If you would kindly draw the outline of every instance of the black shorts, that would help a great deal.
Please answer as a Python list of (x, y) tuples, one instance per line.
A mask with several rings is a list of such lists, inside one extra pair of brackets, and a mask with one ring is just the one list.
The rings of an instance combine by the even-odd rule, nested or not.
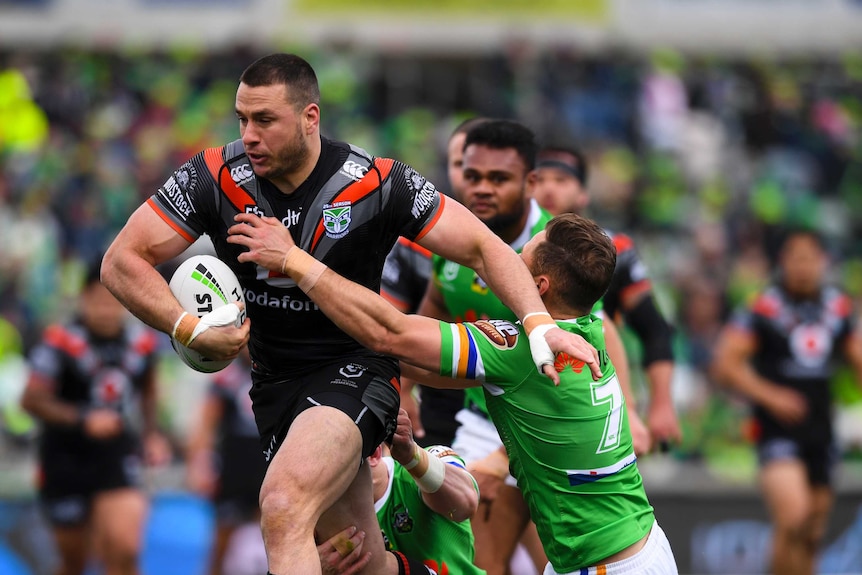
[(250, 394), (265, 460), (269, 462), (280, 447), (293, 420), (306, 409), (317, 406), (329, 406), (344, 412), (355, 422), (361, 433), (363, 442), (362, 459), (373, 453), (377, 446), (394, 433), (400, 404), (398, 371), (394, 362), (390, 367), (382, 362), (360, 359), (347, 359), (342, 362), (323, 366), (313, 373), (290, 380), (268, 378), (254, 382)]
[(218, 453), (216, 465), (219, 470), (219, 479), (214, 501), (217, 518), (220, 522), (230, 524), (239, 524), (254, 518), (259, 508), (259, 492), (266, 469), (266, 464), (260, 454), (258, 437), (238, 437), (230, 436), (222, 439)]
[(834, 445), (828, 442), (818, 443), (805, 443), (791, 438), (774, 436), (764, 438), (759, 441), (757, 447), (759, 463), (761, 467), (773, 461), (785, 459), (793, 459), (801, 461), (805, 465), (810, 484), (818, 486), (830, 486), (833, 474), (833, 470), (837, 461), (837, 451)]
[(131, 487), (140, 488), (142, 484), (142, 461), (138, 451), (130, 446), (126, 449), (106, 449), (102, 451), (90, 449), (84, 452), (52, 450), (42, 454), (40, 464), (40, 477), (39, 496), (42, 509), (51, 524), (61, 526), (74, 526), (85, 522), (89, 517), (92, 501), (95, 496), (103, 492)]

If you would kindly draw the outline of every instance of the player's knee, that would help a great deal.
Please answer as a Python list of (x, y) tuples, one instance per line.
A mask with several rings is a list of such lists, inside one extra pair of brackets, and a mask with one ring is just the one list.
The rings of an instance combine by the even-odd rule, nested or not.
[(314, 511), (307, 500), (288, 491), (270, 490), (265, 493), (262, 492), (260, 501), (261, 519), (261, 526), (264, 531), (271, 534), (275, 531), (282, 531), (286, 533), (294, 531), (301, 531), (308, 528), (313, 527), (313, 519)]

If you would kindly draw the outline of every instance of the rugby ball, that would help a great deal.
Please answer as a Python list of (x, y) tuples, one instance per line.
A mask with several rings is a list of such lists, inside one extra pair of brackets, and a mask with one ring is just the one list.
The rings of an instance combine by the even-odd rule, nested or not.
[[(169, 283), (170, 289), (186, 312), (201, 317), (214, 310), (230, 303), (240, 302), (245, 303), (242, 289), (237, 278), (231, 269), (222, 261), (212, 255), (194, 255), (183, 261), (173, 274)], [(184, 363), (196, 371), (207, 373), (220, 371), (229, 365), (232, 360), (215, 361), (204, 356), (198, 352), (179, 343), (171, 337), (172, 347)], [(237, 327), (241, 326), (245, 318), (244, 308), (237, 321)]]

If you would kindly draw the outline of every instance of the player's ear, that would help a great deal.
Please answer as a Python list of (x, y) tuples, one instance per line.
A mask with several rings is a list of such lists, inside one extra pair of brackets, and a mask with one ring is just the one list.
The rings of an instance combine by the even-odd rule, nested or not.
[(549, 290), (550, 286), (550, 281), (548, 276), (544, 274), (540, 275), (534, 277), (534, 281), (536, 285), (539, 292), (540, 296), (544, 296), (545, 293)]
[(320, 109), (317, 103), (310, 103), (302, 110), (302, 118), (303, 128), (306, 135), (311, 135), (316, 132), (319, 126), (320, 118)]

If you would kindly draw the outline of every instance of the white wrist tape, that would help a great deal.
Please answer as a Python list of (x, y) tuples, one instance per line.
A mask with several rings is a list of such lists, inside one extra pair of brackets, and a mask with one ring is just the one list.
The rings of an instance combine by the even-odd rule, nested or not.
[(417, 466), (421, 461), (421, 457), (423, 449), (417, 445), (415, 445), (414, 453), (411, 459), (408, 463), (403, 466), (405, 469), (409, 471)]
[(444, 482), (445, 477), (446, 465), (437, 457), (429, 454), (428, 459), (428, 467), (425, 473), (420, 477), (414, 477), (414, 480), (422, 492), (434, 493), (440, 489)]
[(545, 335), (548, 331), (557, 327), (555, 324), (543, 324), (534, 328), (530, 333), (528, 338), (534, 363), (541, 374), (543, 365), (554, 365), (555, 355), (549, 346), (545, 339)]
[(202, 333), (211, 327), (216, 327), (232, 325), (236, 325), (241, 313), (239, 307), (234, 303), (230, 303), (214, 310), (202, 316), (193, 330), (189, 345)]

